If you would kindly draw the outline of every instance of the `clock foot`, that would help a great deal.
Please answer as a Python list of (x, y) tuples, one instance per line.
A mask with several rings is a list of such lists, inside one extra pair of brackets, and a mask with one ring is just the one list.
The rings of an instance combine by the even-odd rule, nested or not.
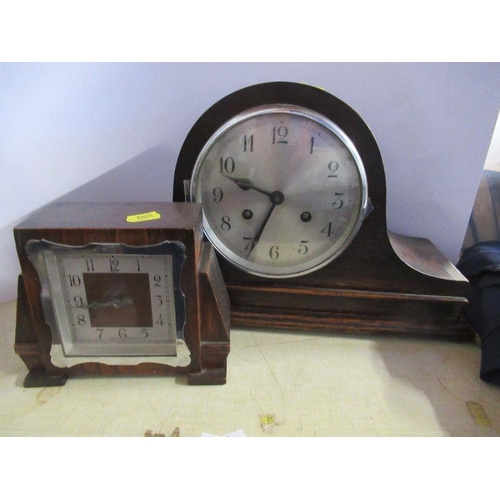
[(21, 274), (18, 280), (18, 292), (15, 339), (14, 351), (21, 359), (28, 369), (28, 373), (23, 382), (23, 386), (27, 388), (58, 386), (66, 384), (67, 376), (61, 374), (47, 373), (42, 354), (42, 350), (36, 336), (36, 328), (34, 324), (31, 310), (29, 306), (24, 280)]
[(226, 369), (225, 367), (221, 369), (203, 370), (201, 372), (193, 373), (188, 373), (188, 385), (222, 385), (226, 384)]
[(46, 387), (63, 386), (66, 382), (68, 377), (64, 375), (42, 374), (34, 372), (30, 372), (24, 379), (23, 386), (27, 388)]

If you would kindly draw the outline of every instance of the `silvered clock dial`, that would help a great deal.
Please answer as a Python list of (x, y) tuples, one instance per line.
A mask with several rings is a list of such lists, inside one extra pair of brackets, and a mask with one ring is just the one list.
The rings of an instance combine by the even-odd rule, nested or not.
[[(30, 240), (25, 249), (37, 269), (47, 296), (43, 295), (45, 314), (50, 320), (54, 338), (53, 347), (61, 345), (65, 357), (92, 356), (177, 356), (177, 329), (182, 340), (184, 297), (180, 290), (180, 276), (185, 257), (185, 250), (181, 243), (166, 242), (146, 247), (133, 247), (115, 243), (92, 244), (79, 248), (56, 244), (42, 240)], [(176, 305), (181, 315), (179, 329), (176, 323)], [(175, 287), (177, 293), (174, 297), (174, 279), (178, 281)]]
[(354, 238), (367, 212), (368, 196), (366, 177), (362, 160), (351, 140), (335, 123), (319, 113), (299, 106), (285, 105), (268, 105), (251, 109), (239, 114), (220, 127), (208, 141), (198, 156), (191, 180), (190, 192), (191, 200), (203, 204), (205, 233), (219, 253), (236, 266), (250, 273), (265, 277), (286, 278), (303, 275), (321, 268), (339, 256)]

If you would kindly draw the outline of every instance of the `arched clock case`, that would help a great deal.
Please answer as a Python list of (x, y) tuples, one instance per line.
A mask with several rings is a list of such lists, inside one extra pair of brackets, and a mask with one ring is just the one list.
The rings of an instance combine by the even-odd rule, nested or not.
[[(173, 201), (197, 201), (203, 204), (205, 234), (214, 244), (231, 303), (231, 322), (232, 326), (324, 331), (340, 333), (401, 333), (427, 335), (468, 336), (472, 333), (462, 317), (469, 283), (430, 241), (390, 233), (386, 224), (386, 186), (382, 156), (372, 133), (359, 114), (344, 102), (322, 89), (298, 83), (272, 82), (250, 86), (232, 93), (213, 105), (198, 119), (185, 139), (177, 161), (173, 190)], [(315, 250), (319, 257), (309, 268), (304, 262), (315, 260)]]

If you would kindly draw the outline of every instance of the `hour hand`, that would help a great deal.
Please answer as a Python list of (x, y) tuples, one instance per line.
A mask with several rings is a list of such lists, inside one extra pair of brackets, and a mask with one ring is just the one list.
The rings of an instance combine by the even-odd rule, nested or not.
[(118, 308), (123, 306), (127, 306), (133, 303), (133, 299), (129, 297), (117, 297), (116, 299), (106, 302), (99, 302), (95, 301), (88, 304), (85, 308), (90, 310), (91, 309), (98, 309), (108, 307)]
[(251, 189), (256, 191), (268, 195), (266, 196), (271, 196), (272, 193), (256, 186), (253, 183), (250, 179), (246, 178), (238, 178), (232, 177), (226, 174), (223, 174), (223, 176), (229, 179), (234, 182), (237, 186), (246, 191)]

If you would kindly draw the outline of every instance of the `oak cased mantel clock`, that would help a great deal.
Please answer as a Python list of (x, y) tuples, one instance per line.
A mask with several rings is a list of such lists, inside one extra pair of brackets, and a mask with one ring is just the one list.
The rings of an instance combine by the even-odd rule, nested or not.
[(229, 301), (212, 246), (202, 238), (201, 208), (198, 204), (160, 203), (85, 203), (55, 202), (36, 212), (13, 230), (22, 271), (19, 285), (15, 350), (30, 370), (23, 384), (28, 387), (64, 384), (68, 376), (89, 375), (186, 375), (189, 384), (224, 384), (226, 379), (226, 360), (229, 350)]
[(369, 128), (360, 116), (344, 102), (324, 90), (307, 85), (287, 82), (272, 82), (250, 86), (226, 96), (206, 111), (194, 125), (185, 140), (177, 161), (173, 191), (173, 200), (202, 203), (204, 232), (215, 248), (230, 298), (232, 325), (278, 329), (319, 330), (343, 333), (400, 333), (468, 336), (471, 332), (462, 318), (468, 282), (430, 241), (389, 233), (386, 224), (386, 197), (385, 176), (381, 153)]

